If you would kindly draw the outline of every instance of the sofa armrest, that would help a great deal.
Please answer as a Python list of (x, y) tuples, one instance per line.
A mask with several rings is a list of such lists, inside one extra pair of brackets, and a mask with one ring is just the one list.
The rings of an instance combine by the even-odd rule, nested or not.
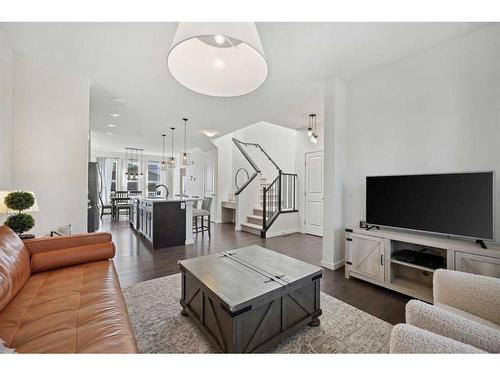
[(392, 328), (390, 343), (390, 353), (403, 353), (418, 354), (441, 353), (485, 353), (477, 348), (431, 332), (423, 330), (408, 324), (398, 324)]
[(500, 330), (484, 324), (492, 324), (482, 319), (479, 319), (469, 314), (472, 319), (459, 315), (439, 307), (435, 306), (416, 300), (412, 300), (406, 304), (406, 323), (414, 326), (461, 342), (491, 353), (500, 353)]
[(26, 240), (24, 241), (25, 245), (30, 253), (32, 255), (36, 253), (48, 251), (64, 249), (73, 247), (77, 247), (101, 243), (111, 242), (112, 238), (111, 234), (106, 232), (99, 232), (95, 233), (88, 233), (75, 235), (56, 237), (44, 237)]
[(447, 305), (467, 312), (500, 325), (500, 286), (500, 279), (461, 272), (442, 269), (439, 269), (434, 272), (433, 281), (433, 287), (434, 303)]
[(115, 254), (115, 247), (113, 242), (106, 242), (82, 246), (53, 250), (34, 253), (31, 258), (31, 266), (32, 272), (40, 272), (81, 264), (113, 258)]

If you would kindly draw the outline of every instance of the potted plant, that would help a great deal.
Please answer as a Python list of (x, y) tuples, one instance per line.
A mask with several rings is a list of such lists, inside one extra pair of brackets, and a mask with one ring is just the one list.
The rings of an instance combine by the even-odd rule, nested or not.
[(34, 237), (31, 235), (23, 235), (23, 233), (31, 229), (35, 224), (34, 218), (29, 214), (21, 212), (32, 207), (35, 203), (35, 198), (32, 193), (23, 191), (14, 191), (16, 192), (11, 192), (5, 197), (4, 202), (5, 206), (11, 210), (19, 212), (8, 217), (4, 224), (9, 227), (21, 237)]

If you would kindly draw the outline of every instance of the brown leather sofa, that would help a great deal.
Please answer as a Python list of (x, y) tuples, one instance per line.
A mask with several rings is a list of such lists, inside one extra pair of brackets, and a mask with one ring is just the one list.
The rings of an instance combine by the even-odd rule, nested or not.
[(28, 240), (23, 243), (11, 229), (5, 226), (0, 226), (0, 338), (4, 340), (6, 345), (20, 353), (137, 353), (137, 347), (118, 279), (112, 260), (115, 250), (110, 233), (95, 233), (53, 238), (44, 238)]

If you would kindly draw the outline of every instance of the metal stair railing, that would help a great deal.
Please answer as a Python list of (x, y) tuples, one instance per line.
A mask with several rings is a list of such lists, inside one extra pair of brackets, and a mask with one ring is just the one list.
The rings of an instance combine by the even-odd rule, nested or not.
[(278, 175), (269, 186), (263, 188), (263, 201), (262, 205), (263, 209), (263, 223), (261, 231), (261, 237), (265, 238), (268, 230), (280, 214), (287, 213), (298, 212), (296, 205), (296, 194), (297, 174), (283, 173), (277, 164), (259, 144), (242, 142), (233, 137), (233, 142), (253, 168), (254, 172), (249, 178), (234, 194), (239, 195), (255, 178), (262, 171), (244, 148), (251, 146), (258, 148), (278, 170)]

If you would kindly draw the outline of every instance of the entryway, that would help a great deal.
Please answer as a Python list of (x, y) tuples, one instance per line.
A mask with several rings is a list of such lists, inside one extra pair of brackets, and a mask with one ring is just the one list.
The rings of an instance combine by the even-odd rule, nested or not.
[(323, 151), (318, 151), (305, 154), (305, 227), (304, 229), (306, 233), (321, 236), (323, 236), (323, 205), (324, 189), (323, 166)]

